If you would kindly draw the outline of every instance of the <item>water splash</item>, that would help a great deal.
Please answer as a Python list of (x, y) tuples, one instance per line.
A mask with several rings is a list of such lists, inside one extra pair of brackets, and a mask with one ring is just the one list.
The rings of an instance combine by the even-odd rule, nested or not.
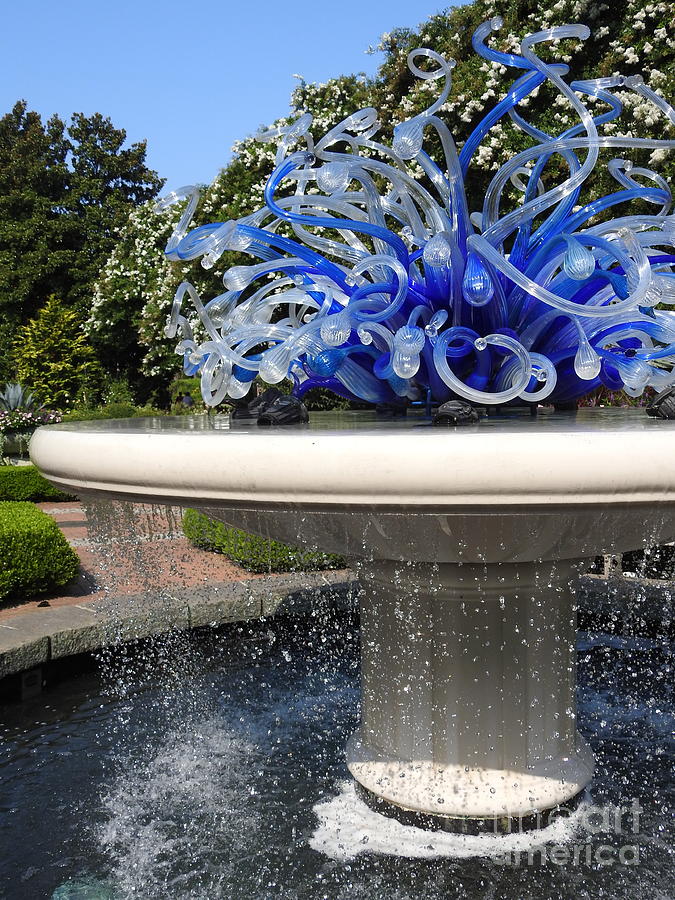
[[(127, 689), (114, 700), (81, 680), (51, 690), (48, 705), (5, 710), (0, 751), (3, 803), (0, 812), (0, 838), (13, 849), (0, 860), (0, 895), (20, 900), (54, 896), (54, 900), (199, 900), (223, 897), (323, 900), (467, 900), (476, 896), (557, 900), (562, 897), (662, 898), (673, 897), (672, 738), (672, 643), (582, 636), (580, 659), (580, 720), (600, 759), (592, 790), (593, 805), (628, 804), (636, 796), (644, 808), (639, 834), (548, 835), (558, 847), (590, 842), (594, 854), (604, 844), (640, 843), (640, 865), (604, 867), (582, 855), (578, 866), (499, 864), (499, 850), (480, 846), (476, 856), (470, 838), (433, 834), (424, 836), (427, 844), (450, 838), (457, 843), (443, 855), (415, 855), (397, 839), (377, 848), (380, 832), (399, 823), (380, 819), (367, 844), (330, 849), (331, 843), (355, 836), (348, 817), (376, 815), (341, 792), (346, 775), (343, 746), (358, 717), (358, 660), (355, 625), (339, 617), (329, 626), (310, 620), (259, 623), (240, 632), (237, 625), (209, 637), (205, 648), (196, 634), (183, 649), (191, 657), (194, 674), (175, 684), (159, 672), (146, 684), (142, 660), (126, 669)], [(336, 835), (334, 810), (342, 801), (344, 834)], [(169, 643), (166, 656), (178, 649)]]
[(310, 839), (310, 847), (336, 860), (350, 860), (362, 853), (380, 854), (388, 856), (424, 859), (443, 857), (459, 859), (485, 858), (503, 861), (504, 856), (532, 851), (546, 844), (563, 844), (571, 841), (579, 829), (584, 813), (584, 802), (570, 815), (556, 820), (539, 831), (508, 835), (465, 835), (427, 831), (421, 828), (406, 826), (393, 819), (385, 817), (370, 809), (358, 796), (353, 782), (344, 782), (336, 796), (315, 806), (314, 810), (319, 820), (319, 825)]
[[(145, 897), (160, 897), (165, 890), (174, 896), (199, 896), (199, 882), (206, 882), (211, 893), (230, 879), (232, 862), (249, 854), (260, 821), (259, 812), (251, 802), (250, 770), (256, 763), (256, 747), (241, 736), (227, 731), (213, 721), (191, 722), (182, 734), (174, 734), (147, 760), (136, 760), (126, 768), (124, 778), (117, 778), (103, 799), (106, 820), (98, 830), (99, 847), (113, 863), (110, 879), (120, 897), (136, 897), (142, 884)], [(219, 857), (222, 871), (218, 878)]]

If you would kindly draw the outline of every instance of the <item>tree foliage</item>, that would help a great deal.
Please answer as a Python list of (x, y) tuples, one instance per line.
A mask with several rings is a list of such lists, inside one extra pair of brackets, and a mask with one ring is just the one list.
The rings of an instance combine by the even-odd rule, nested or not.
[(69, 127), (56, 115), (45, 122), (21, 100), (0, 121), (0, 311), (4, 322), (16, 327), (34, 316), (50, 294), (56, 293), (66, 304), (83, 312), (88, 310), (93, 284), (101, 267), (114, 249), (120, 229), (124, 226), (133, 207), (153, 197), (164, 183), (145, 163), (146, 143), (140, 142), (125, 148), (126, 133), (101, 114), (74, 114)]
[(44, 125), (38, 113), (28, 111), (25, 101), (19, 101), (11, 112), (0, 119), (0, 307), (4, 321), (15, 324), (32, 316), (51, 291), (65, 291), (71, 259), (66, 238), (67, 222), (63, 206), (66, 197), (68, 176), (67, 158), (68, 148), (63, 122), (55, 115)]

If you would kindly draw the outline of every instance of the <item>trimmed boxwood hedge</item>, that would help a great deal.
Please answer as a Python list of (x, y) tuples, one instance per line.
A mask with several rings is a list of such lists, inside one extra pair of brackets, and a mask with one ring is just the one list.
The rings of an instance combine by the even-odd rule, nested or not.
[(7, 597), (30, 597), (66, 584), (78, 573), (79, 559), (52, 518), (29, 502), (0, 502), (0, 600)]
[(342, 557), (318, 551), (311, 551), (289, 546), (232, 528), (193, 509), (186, 509), (183, 519), (183, 530), (188, 539), (197, 547), (222, 553), (244, 569), (253, 573), (302, 571), (343, 568), (345, 563)]
[(31, 465), (23, 466), (6, 465), (0, 467), (0, 501), (64, 501), (72, 498), (51, 485), (39, 472), (36, 467)]
[(130, 402), (122, 401), (115, 401), (102, 406), (94, 407), (79, 407), (63, 413), (63, 422), (76, 422), (98, 420), (105, 420), (121, 418), (146, 417), (155, 417), (167, 415), (165, 411), (148, 405), (140, 407)]

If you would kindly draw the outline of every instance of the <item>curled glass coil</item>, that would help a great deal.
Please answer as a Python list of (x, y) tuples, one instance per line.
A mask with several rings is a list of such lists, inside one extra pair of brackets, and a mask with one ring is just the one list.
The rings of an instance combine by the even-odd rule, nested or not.
[[(224, 292), (204, 303), (191, 283), (182, 283), (176, 294), (165, 334), (178, 337), (186, 373), (200, 375), (203, 400), (210, 406), (246, 396), (256, 376), (271, 385), (290, 378), (296, 397), (317, 386), (348, 398), (374, 403), (402, 399), (442, 402), (455, 397), (486, 405), (573, 401), (601, 386), (638, 396), (649, 386), (659, 391), (675, 382), (675, 297), (675, 222), (669, 185), (660, 175), (625, 158), (627, 150), (675, 149), (675, 141), (605, 135), (597, 129), (623, 112), (616, 90), (631, 90), (653, 103), (656, 113), (675, 124), (675, 110), (636, 76), (565, 82), (566, 64), (542, 62), (535, 51), (538, 43), (590, 36), (585, 25), (560, 26), (525, 37), (519, 55), (496, 52), (484, 42), (502, 22), (495, 18), (477, 28), (472, 43), (479, 56), (522, 71), (501, 101), (478, 124), (459, 152), (439, 113), (450, 93), (453, 62), (426, 48), (410, 52), (407, 63), (416, 78), (439, 82), (438, 97), (426, 111), (396, 126), (390, 146), (376, 139), (379, 126), (374, 108), (357, 111), (315, 141), (309, 113), (272, 135), (278, 142), (275, 168), (266, 184), (265, 206), (236, 221), (212, 223), (188, 230), (200, 196), (197, 188), (184, 188), (161, 200), (159, 208), (187, 199), (187, 206), (164, 251), (171, 261), (199, 259), (207, 270), (228, 250), (251, 256), (253, 264), (232, 266), (223, 276)], [(507, 116), (533, 143), (503, 165), (490, 182), (481, 212), (469, 212), (465, 189), (475, 155), (490, 130)], [(567, 100), (579, 121), (560, 135), (548, 135), (524, 119), (518, 105), (546, 82)], [(617, 185), (614, 193), (580, 204), (580, 194), (605, 149), (622, 152), (605, 165)], [(516, 209), (502, 214), (504, 191), (515, 186), (520, 196)], [(654, 214), (625, 215), (631, 201), (653, 204)], [(608, 108), (600, 114), (588, 110), (589, 97), (601, 100)], [(430, 134), (441, 151), (441, 161), (424, 149)], [(197, 339), (188, 318), (197, 315), (204, 330)], [(558, 172), (558, 184), (549, 185), (550, 171)], [(621, 217), (609, 217), (620, 206)]]

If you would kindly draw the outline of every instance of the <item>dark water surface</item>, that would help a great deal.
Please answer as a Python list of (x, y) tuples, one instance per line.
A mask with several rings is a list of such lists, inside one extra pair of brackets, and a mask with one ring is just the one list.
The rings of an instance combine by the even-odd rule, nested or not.
[(675, 896), (673, 778), (675, 763), (672, 644), (583, 636), (579, 653), (579, 721), (597, 756), (597, 773), (587, 802), (600, 810), (640, 803), (639, 827), (626, 815), (624, 834), (584, 831), (567, 834), (568, 862), (541, 864), (542, 856), (505, 861), (494, 854), (464, 858), (457, 854), (417, 859), (369, 851), (366, 836), (353, 852), (323, 853), (311, 846), (319, 821), (314, 807), (348, 791), (343, 748), (358, 719), (358, 630), (350, 618), (233, 626), (213, 635), (174, 635), (100, 661), (102, 672), (71, 678), (34, 700), (0, 707), (0, 896), (4, 900), (205, 898), (293, 898), (349, 900), (472, 898), (525, 900), (529, 898), (612, 898), (670, 900)]

